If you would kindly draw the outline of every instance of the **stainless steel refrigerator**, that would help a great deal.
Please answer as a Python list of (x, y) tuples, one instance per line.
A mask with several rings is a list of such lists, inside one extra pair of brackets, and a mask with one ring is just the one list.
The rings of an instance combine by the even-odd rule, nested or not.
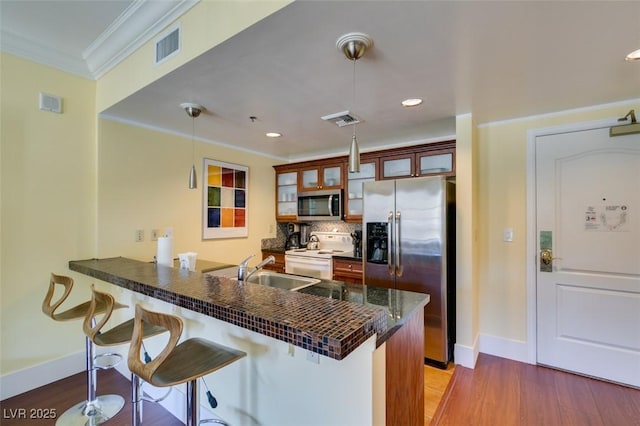
[(418, 178), (368, 182), (364, 183), (363, 243), (364, 283), (371, 286), (392, 288), (430, 294), (431, 299), (424, 312), (424, 346), (425, 362), (444, 367), (452, 359), (455, 336), (455, 184), (444, 177), (422, 177)]

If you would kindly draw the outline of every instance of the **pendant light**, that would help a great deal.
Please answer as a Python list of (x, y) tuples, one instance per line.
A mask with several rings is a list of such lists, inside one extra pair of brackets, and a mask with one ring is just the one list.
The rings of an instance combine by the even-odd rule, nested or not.
[(179, 106), (185, 110), (188, 116), (192, 118), (192, 158), (193, 162), (192, 167), (190, 171), (189, 178), (189, 189), (197, 189), (197, 175), (195, 165), (195, 143), (194, 139), (195, 131), (195, 120), (205, 108), (203, 106), (193, 103), (183, 103)]
[[(371, 48), (373, 44), (373, 40), (368, 35), (363, 33), (354, 32), (343, 35), (339, 38), (336, 43), (337, 48), (344, 54), (347, 59), (353, 61), (353, 107), (355, 107), (356, 77), (356, 61), (364, 55), (367, 49)], [(356, 134), (356, 125), (354, 122), (353, 127), (353, 133), (349, 153), (349, 173), (356, 173), (360, 171), (360, 157), (358, 144)]]

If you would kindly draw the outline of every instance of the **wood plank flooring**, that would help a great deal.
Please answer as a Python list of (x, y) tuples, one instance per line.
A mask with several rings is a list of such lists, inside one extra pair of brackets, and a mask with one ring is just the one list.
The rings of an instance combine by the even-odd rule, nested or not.
[(481, 354), (474, 370), (456, 366), (448, 391), (444, 395), (431, 424), (441, 426), (458, 425), (490, 426), (498, 425), (537, 426), (573, 425), (614, 426), (640, 426), (640, 390), (626, 387), (560, 371)]
[[(5, 426), (50, 426), (55, 424), (55, 420), (38, 418), (44, 413), (53, 410), (58, 416), (65, 412), (68, 408), (86, 399), (86, 376), (84, 372), (66, 378), (34, 390), (12, 397), (0, 402), (0, 425)], [(131, 390), (130, 381), (113, 369), (108, 370), (98, 370), (98, 395), (113, 394), (121, 395), (125, 401), (123, 409), (104, 425), (130, 425), (132, 417), (131, 408)], [(144, 425), (165, 426), (179, 426), (183, 424), (159, 404), (144, 401), (143, 412)]]
[(436, 413), (441, 400), (447, 389), (454, 373), (455, 369), (454, 364), (451, 362), (447, 369), (441, 369), (426, 365), (424, 367), (424, 403), (425, 407), (424, 412), (424, 425), (430, 425)]
[[(640, 390), (634, 389), (554, 370), (481, 354), (474, 370), (458, 366), (443, 370), (425, 366), (425, 425), (442, 426), (574, 426), (640, 426)], [(30, 409), (55, 409), (58, 414), (86, 397), (85, 373), (78, 374), (0, 402), (0, 422), (1, 426), (54, 425), (54, 420), (18, 418), (16, 409), (25, 409), (28, 416)], [(129, 425), (131, 420), (130, 382), (115, 370), (98, 371), (99, 394), (121, 394), (125, 399), (125, 405), (122, 411), (106, 424), (115, 425)], [(156, 426), (177, 426), (183, 424), (158, 404), (144, 402), (144, 423)]]

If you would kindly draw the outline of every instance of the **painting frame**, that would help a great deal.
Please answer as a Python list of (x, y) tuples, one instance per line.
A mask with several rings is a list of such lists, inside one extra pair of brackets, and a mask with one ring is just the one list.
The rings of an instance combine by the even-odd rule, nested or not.
[(203, 157), (202, 201), (203, 205), (202, 224), (202, 239), (248, 238), (249, 167)]

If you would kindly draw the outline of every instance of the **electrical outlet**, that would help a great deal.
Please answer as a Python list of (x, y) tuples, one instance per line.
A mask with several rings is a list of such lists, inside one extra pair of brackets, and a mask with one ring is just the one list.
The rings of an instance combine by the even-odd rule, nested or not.
[(139, 229), (135, 231), (135, 242), (143, 242), (144, 240), (144, 231), (143, 229)]
[(152, 229), (151, 232), (151, 241), (157, 241), (158, 238), (160, 234), (160, 231), (157, 229)]
[(173, 228), (165, 228), (164, 236), (167, 237), (173, 237)]
[(269, 224), (268, 229), (268, 231), (269, 235), (273, 235), (275, 232), (275, 225), (273, 224)]

